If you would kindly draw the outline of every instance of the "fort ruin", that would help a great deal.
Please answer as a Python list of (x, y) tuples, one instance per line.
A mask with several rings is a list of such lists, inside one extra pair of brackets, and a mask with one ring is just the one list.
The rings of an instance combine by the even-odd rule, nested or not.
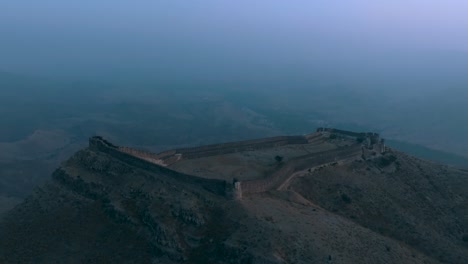
[[(101, 137), (91, 137), (90, 142), (90, 149), (104, 152), (127, 163), (147, 170), (163, 172), (178, 180), (199, 185), (207, 190), (220, 195), (235, 199), (241, 199), (245, 195), (266, 192), (270, 190), (277, 190), (286, 188), (289, 181), (297, 175), (303, 175), (325, 165), (350, 162), (360, 159), (371, 159), (386, 153), (385, 141), (376, 133), (358, 133), (330, 128), (318, 128), (316, 133), (300, 136), (285, 136), (211, 145), (191, 148), (184, 148), (166, 151), (158, 154), (126, 147), (120, 147), (112, 144)], [(192, 173), (177, 168), (178, 164), (185, 161), (207, 159), (219, 157), (231, 158), (238, 153), (244, 153), (248, 157), (256, 153), (262, 153), (269, 150), (282, 150), (293, 147), (305, 152), (289, 158), (285, 162), (276, 160), (277, 164), (269, 165), (275, 167), (263, 177), (237, 180), (234, 176), (231, 180), (222, 167), (218, 170), (217, 178), (209, 177), (202, 172)], [(327, 145), (329, 149), (322, 148)]]

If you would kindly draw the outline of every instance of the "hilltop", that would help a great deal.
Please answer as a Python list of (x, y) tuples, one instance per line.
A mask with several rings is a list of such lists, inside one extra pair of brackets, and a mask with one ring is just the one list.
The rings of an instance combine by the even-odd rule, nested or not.
[(115, 145), (100, 137), (90, 138), (89, 147), (78, 152), (54, 172), (52, 179), (6, 215), (0, 224), (0, 263), (96, 262), (163, 263), (465, 263), (468, 259), (468, 207), (467, 203), (468, 171), (422, 160), (387, 147), (377, 133), (357, 133), (333, 129), (318, 129), (316, 133), (300, 136), (287, 136), (170, 150), (158, 154)]

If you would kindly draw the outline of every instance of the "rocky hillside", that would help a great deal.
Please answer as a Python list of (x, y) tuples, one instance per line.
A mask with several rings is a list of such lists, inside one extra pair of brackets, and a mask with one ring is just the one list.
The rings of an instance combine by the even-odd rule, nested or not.
[[(294, 190), (308, 200), (331, 212), (346, 218), (363, 227), (383, 236), (390, 238), (444, 263), (466, 263), (468, 259), (468, 195), (466, 191), (468, 187), (468, 172), (417, 159), (400, 152), (392, 150), (382, 157), (375, 160), (361, 161), (356, 161), (348, 165), (324, 168), (304, 177), (299, 177), (289, 186), (289, 190)], [(388, 250), (392, 250), (392, 246), (387, 246)]]
[(191, 181), (183, 181), (175, 178), (169, 169), (138, 166), (119, 157), (88, 147), (78, 152), (54, 172), (51, 180), (23, 202), (5, 215), (0, 224), (0, 263), (317, 263), (467, 263), (468, 257), (468, 172), (424, 161), (393, 151), (373, 160), (358, 160), (345, 164), (332, 164), (296, 177), (280, 190), (244, 196), (242, 200), (234, 200), (222, 192)]

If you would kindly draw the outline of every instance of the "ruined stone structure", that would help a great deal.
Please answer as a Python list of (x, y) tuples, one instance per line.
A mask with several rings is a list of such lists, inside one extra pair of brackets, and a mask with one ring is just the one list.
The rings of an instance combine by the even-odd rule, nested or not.
[(342, 130), (331, 128), (318, 128), (317, 131), (318, 133), (325, 134), (331, 137), (345, 138), (355, 140), (363, 144), (367, 149), (375, 151), (376, 153), (383, 154), (385, 151), (385, 143), (384, 139), (381, 139), (379, 133), (367, 132), (360, 132), (360, 133)]
[[(313, 170), (318, 167), (330, 164), (347, 162), (362, 158), (367, 159), (375, 157), (385, 152), (385, 141), (376, 133), (358, 133), (329, 128), (319, 128), (316, 133), (303, 136), (286, 136), (204, 146), (200, 147), (171, 150), (157, 154), (125, 147), (116, 146), (100, 137), (94, 137), (90, 139), (90, 148), (104, 152), (130, 164), (145, 169), (163, 172), (177, 179), (188, 183), (197, 184), (210, 191), (234, 199), (242, 199), (243, 195), (264, 192), (280, 188), (286, 182), (292, 178), (295, 174)], [(291, 159), (283, 164), (279, 169), (266, 178), (261, 179), (241, 181), (233, 180), (232, 184), (224, 180), (210, 179), (178, 172), (166, 167), (182, 159), (195, 159), (203, 157), (270, 148), (281, 146), (297, 144), (308, 144), (324, 140), (324, 138), (334, 139), (341, 138), (351, 140), (354, 144), (327, 151), (305, 155)]]

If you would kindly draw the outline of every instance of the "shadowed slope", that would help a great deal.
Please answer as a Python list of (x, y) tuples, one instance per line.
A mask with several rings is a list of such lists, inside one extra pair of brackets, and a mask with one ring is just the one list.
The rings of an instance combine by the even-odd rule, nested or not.
[(464, 239), (468, 231), (468, 207), (467, 202), (468, 174), (464, 171), (417, 159), (396, 151), (391, 151), (381, 158), (370, 161), (358, 161), (341, 166), (329, 166), (300, 177), (295, 178), (289, 188), (299, 193), (309, 201), (383, 235), (400, 241), (442, 262), (451, 263), (465, 263), (468, 259), (468, 244)]
[[(308, 172), (307, 166), (316, 166), (316, 159), (290, 159), (300, 171), (278, 190), (269, 189), (261, 193), (252, 193), (239, 200), (230, 199), (226, 192), (226, 182), (219, 179), (208, 179), (179, 172), (121, 152), (118, 147), (102, 139), (94, 138), (89, 148), (78, 152), (53, 174), (52, 181), (36, 190), (34, 194), (7, 214), (0, 222), (0, 263), (81, 263), (85, 262), (138, 263), (370, 263), (465, 263), (468, 258), (468, 246), (465, 240), (468, 224), (466, 200), (467, 172), (420, 160), (394, 151), (367, 159), (359, 159), (352, 153), (353, 159), (345, 163), (325, 163)], [(292, 148), (278, 148), (292, 154), (295, 147), (300, 154), (305, 151), (302, 143)], [(334, 138), (326, 144), (336, 144), (335, 149), (348, 143)], [(219, 162), (215, 155), (204, 162)], [(305, 156), (317, 158), (312, 153)]]

